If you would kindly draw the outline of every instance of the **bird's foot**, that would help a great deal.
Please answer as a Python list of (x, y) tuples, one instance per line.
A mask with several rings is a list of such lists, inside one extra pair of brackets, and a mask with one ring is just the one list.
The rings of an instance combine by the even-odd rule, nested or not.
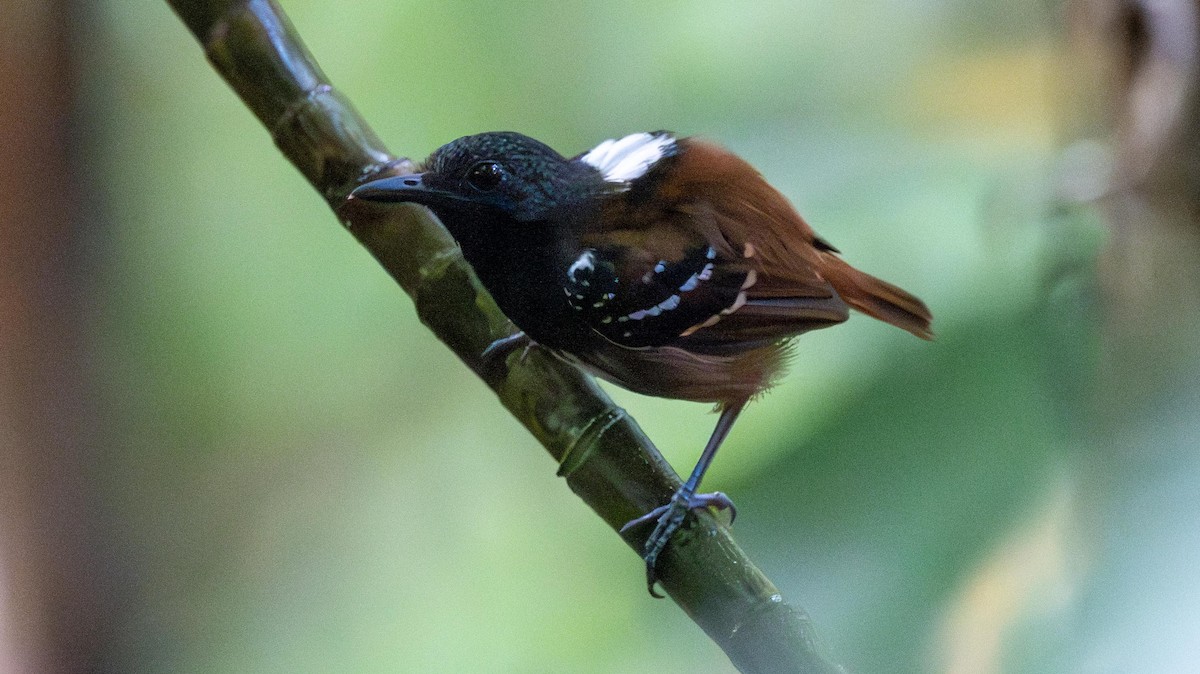
[(520, 362), (523, 363), (534, 343), (524, 332), (520, 331), (494, 341), (484, 349), (480, 356), (483, 367), (483, 372), (489, 375), (497, 375), (502, 372), (509, 355), (520, 348), (524, 348), (520, 357)]
[(729, 510), (731, 525), (736, 517), (736, 508), (730, 498), (721, 492), (693, 494), (682, 488), (673, 495), (669, 502), (625, 524), (621, 529), (621, 533), (649, 522), (657, 520), (655, 527), (646, 541), (643, 550), (643, 558), (646, 564), (647, 584), (650, 594), (657, 598), (665, 597), (654, 590), (657, 579), (656, 564), (659, 556), (672, 536), (682, 525), (688, 512), (696, 509), (714, 508), (718, 510)]

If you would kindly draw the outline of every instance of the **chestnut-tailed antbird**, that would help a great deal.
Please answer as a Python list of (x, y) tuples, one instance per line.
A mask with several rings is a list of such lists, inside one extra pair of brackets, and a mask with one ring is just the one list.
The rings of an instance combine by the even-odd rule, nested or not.
[(457, 241), (464, 257), (501, 309), (521, 332), (492, 344), (484, 354), (494, 356), (532, 342), (602, 378), (641, 394), (716, 404), (719, 420), (691, 475), (668, 502), (625, 526), (658, 521), (643, 548), (650, 593), (654, 592), (656, 560), (691, 508), (733, 508), (724, 494), (696, 492), (707, 468), (745, 404), (775, 383), (792, 350), (793, 336), (846, 321), (850, 307), (921, 337), (931, 339), (931, 313), (918, 297), (850, 266), (749, 163), (711, 142), (661, 131), (612, 139), (569, 159), (537, 140), (509, 131), (466, 136), (437, 149), (416, 173), (369, 181), (351, 192), (355, 200), (420, 203), (433, 211)]

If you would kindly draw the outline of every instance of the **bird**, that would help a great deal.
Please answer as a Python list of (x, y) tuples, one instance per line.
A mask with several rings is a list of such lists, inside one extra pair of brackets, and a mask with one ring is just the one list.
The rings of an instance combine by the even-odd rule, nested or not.
[(437, 148), (413, 173), (366, 181), (348, 197), (371, 202), (421, 204), (432, 211), (456, 240), (467, 263), (518, 331), (489, 345), (483, 357), (505, 356), (521, 345), (536, 345), (598, 377), (640, 394), (713, 404), (718, 421), (693, 470), (668, 502), (627, 523), (621, 532), (655, 522), (643, 548), (648, 590), (656, 598), (657, 560), (690, 511), (703, 508), (729, 509), (730, 524), (737, 513), (730, 498), (720, 492), (699, 493), (705, 472), (746, 404), (777, 383), (801, 333), (842, 323), (853, 309), (926, 339), (933, 339), (931, 310), (913, 294), (852, 267), (751, 164), (713, 141), (657, 130), (628, 134), (569, 158), (536, 139), (514, 132), (488, 132), (463, 137)]

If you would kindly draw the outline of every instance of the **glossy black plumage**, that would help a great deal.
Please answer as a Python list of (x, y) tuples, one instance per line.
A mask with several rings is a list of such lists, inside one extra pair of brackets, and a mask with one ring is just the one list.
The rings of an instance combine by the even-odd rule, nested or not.
[(916, 297), (845, 264), (833, 246), (816, 236), (790, 204), (747, 163), (715, 144), (662, 132), (627, 135), (569, 160), (536, 140), (504, 131), (464, 137), (436, 150), (417, 175), (389, 178), (365, 184), (353, 192), (354, 199), (423, 203), (435, 212), (462, 247), (463, 254), (506, 315), (534, 342), (610, 381), (648, 395), (716, 403), (723, 415), (691, 478), (663, 511), (647, 543), (646, 558), (652, 593), (655, 561), (688, 507), (728, 504), (728, 500), (694, 493), (708, 463), (745, 402), (774, 383), (788, 355), (788, 339), (806, 331), (841, 323), (851, 307), (925, 338), (931, 337), (929, 311)]

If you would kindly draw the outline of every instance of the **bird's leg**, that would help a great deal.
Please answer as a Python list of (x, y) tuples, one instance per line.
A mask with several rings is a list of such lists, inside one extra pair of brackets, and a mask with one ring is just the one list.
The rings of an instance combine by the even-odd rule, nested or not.
[(670, 538), (681, 526), (688, 512), (695, 509), (713, 507), (720, 510), (727, 509), (731, 512), (731, 524), (736, 515), (736, 508), (728, 497), (720, 492), (697, 494), (697, 489), (716, 453), (747, 401), (740, 401), (723, 409), (713, 432), (688, 480), (677, 490), (668, 503), (655, 509), (643, 516), (633, 520), (622, 527), (622, 532), (646, 522), (657, 519), (656, 526), (644, 544), (643, 555), (646, 565), (648, 589), (651, 595), (661, 598), (654, 588), (657, 580), (656, 569), (657, 560)]

